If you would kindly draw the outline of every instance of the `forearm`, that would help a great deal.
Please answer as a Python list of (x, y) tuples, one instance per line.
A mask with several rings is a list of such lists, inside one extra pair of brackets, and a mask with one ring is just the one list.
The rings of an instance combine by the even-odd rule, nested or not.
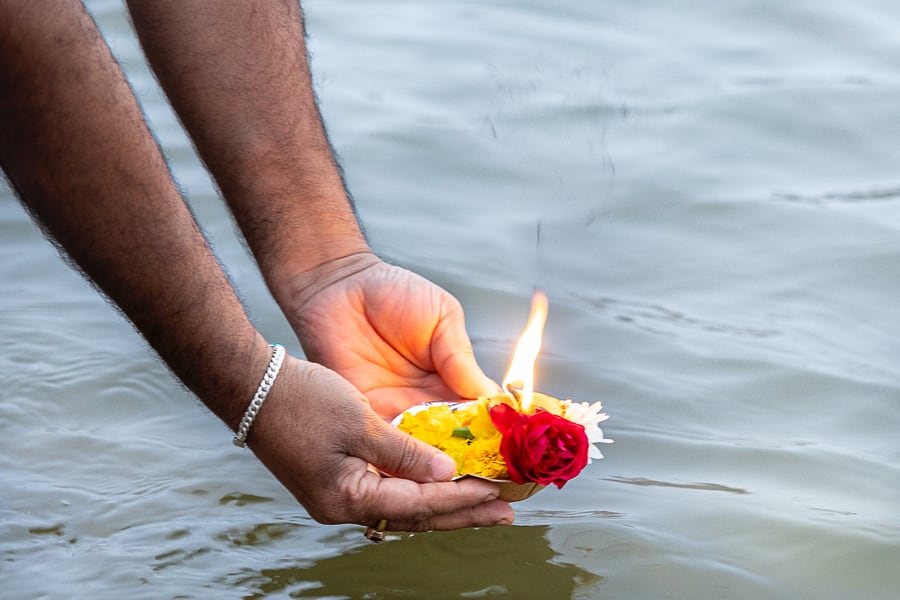
[(0, 13), (0, 163), (26, 206), (86, 274), (116, 303), (170, 367), (211, 409), (233, 427), (237, 423), (267, 362), (266, 344), (249, 323), (238, 300), (179, 195), (121, 71), (79, 2), (56, 3), (52, 11), (24, 2), (19, 7), (5, 2)]
[(132, 18), (151, 65), (230, 206), (276, 298), (283, 304), (292, 293), (284, 290), (300, 274), (333, 259), (369, 251), (347, 195), (318, 111), (311, 83), (300, 7), (296, 0), (206, 2), (202, 0), (145, 0), (128, 2)]

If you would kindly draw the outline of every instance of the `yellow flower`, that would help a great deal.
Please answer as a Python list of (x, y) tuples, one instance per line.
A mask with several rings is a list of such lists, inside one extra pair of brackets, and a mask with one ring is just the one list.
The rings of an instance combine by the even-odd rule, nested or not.
[(486, 398), (477, 401), (464, 403), (452, 407), (446, 404), (435, 404), (413, 413), (405, 413), (398, 425), (399, 429), (445, 452), (455, 460), (457, 465), (457, 475), (474, 475), (495, 479), (507, 479), (508, 475), (505, 462), (499, 452), (501, 437), (491, 421)]
[(472, 441), (468, 447), (468, 451), (460, 464), (459, 472), (473, 474), (492, 479), (503, 479), (508, 478), (508, 471), (504, 460), (499, 451), (500, 439), (499, 435), (489, 439), (477, 439)]
[(434, 405), (425, 410), (414, 413), (406, 413), (398, 428), (403, 431), (435, 447), (439, 447), (443, 441), (452, 435), (454, 418), (450, 407), (446, 405)]

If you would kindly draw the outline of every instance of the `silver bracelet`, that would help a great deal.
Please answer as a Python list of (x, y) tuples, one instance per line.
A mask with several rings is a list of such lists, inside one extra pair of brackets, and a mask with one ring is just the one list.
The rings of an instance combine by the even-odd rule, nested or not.
[(238, 447), (246, 447), (246, 441), (251, 427), (281, 368), (285, 354), (285, 348), (278, 344), (272, 344), (273, 352), (266, 371), (241, 421), (238, 429), (232, 441)]

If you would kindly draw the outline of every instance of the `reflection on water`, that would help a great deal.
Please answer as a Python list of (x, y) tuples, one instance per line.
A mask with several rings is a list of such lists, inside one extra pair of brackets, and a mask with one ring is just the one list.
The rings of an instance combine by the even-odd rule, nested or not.
[(576, 590), (599, 582), (602, 578), (569, 563), (550, 547), (545, 526), (513, 526), (490, 530), (392, 536), (383, 545), (362, 545), (342, 554), (318, 560), (313, 564), (289, 564), (250, 571), (240, 570), (227, 576), (228, 585), (251, 591), (243, 597), (256, 598), (287, 592), (290, 597), (309, 598), (469, 598), (496, 597), (548, 599), (577, 597)]

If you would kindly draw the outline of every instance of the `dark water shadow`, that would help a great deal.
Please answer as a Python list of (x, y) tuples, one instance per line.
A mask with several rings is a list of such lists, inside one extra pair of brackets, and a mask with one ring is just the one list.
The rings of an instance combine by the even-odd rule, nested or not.
[(357, 598), (364, 599), (413, 598), (475, 598), (488, 597), (564, 599), (573, 597), (577, 587), (597, 582), (601, 577), (557, 559), (560, 555), (550, 547), (546, 534), (548, 526), (512, 526), (500, 528), (392, 536), (385, 543), (360, 545), (342, 554), (317, 560), (313, 564), (301, 559), (293, 565), (233, 573), (229, 576), (231, 587), (245, 590), (244, 598), (263, 598), (274, 595), (296, 598)]

